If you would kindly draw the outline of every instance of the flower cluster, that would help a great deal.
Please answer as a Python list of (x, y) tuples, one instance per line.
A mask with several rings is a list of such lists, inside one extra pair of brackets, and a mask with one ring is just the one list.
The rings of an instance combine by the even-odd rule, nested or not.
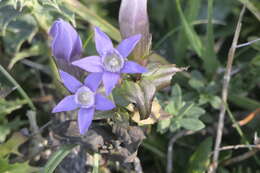
[(108, 36), (97, 27), (95, 27), (95, 45), (99, 56), (91, 56), (76, 60), (81, 55), (82, 49), (82, 43), (79, 36), (73, 27), (68, 23), (59, 18), (52, 26), (50, 30), (50, 34), (52, 37), (52, 54), (57, 59), (63, 59), (75, 66), (76, 66), (90, 73), (85, 79), (83, 83), (78, 80), (67, 72), (60, 70), (60, 75), (62, 82), (65, 86), (72, 94), (72, 95), (67, 96), (58, 103), (52, 110), (53, 113), (79, 109), (78, 114), (78, 124), (80, 133), (82, 134), (86, 133), (93, 119), (95, 110), (106, 111), (115, 108), (114, 103), (97, 91), (101, 83), (103, 83), (106, 95), (109, 95), (120, 79), (122, 73), (127, 73), (131, 74), (136, 73), (143, 73), (147, 71), (144, 67), (132, 61), (129, 61), (127, 58), (141, 38), (140, 34), (132, 36), (124, 40), (114, 49), (112, 42)]

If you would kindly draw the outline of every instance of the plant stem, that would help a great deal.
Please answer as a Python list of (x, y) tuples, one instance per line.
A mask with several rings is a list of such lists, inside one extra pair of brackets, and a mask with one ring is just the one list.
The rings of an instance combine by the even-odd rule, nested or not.
[(228, 59), (227, 63), (226, 70), (224, 77), (222, 92), (222, 102), (220, 110), (219, 118), (218, 122), (217, 133), (215, 144), (214, 152), (213, 157), (213, 164), (212, 162), (210, 169), (209, 167), (208, 173), (215, 173), (218, 166), (219, 150), (221, 144), (223, 131), (224, 121), (225, 117), (225, 113), (226, 109), (225, 110), (225, 105), (227, 101), (229, 84), (231, 76), (232, 66), (237, 45), (239, 36), (240, 34), (242, 24), (242, 20), (245, 10), (245, 6), (243, 6), (242, 11), (241, 9), (240, 15), (238, 20), (236, 29), (232, 44), (228, 54)]

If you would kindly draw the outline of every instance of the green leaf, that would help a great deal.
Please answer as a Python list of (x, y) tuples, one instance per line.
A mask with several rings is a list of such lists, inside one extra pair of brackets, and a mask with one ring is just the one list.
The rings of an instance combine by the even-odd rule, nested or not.
[(43, 53), (46, 49), (46, 47), (44, 45), (40, 44), (33, 44), (30, 48), (23, 50), (15, 54), (14, 58), (12, 58), (10, 63), (9, 64), (8, 69), (12, 69), (13, 66), (19, 61), (25, 58), (31, 57), (33, 56), (37, 56)]
[(218, 96), (212, 96), (212, 99), (211, 97), (210, 102), (211, 106), (215, 108), (215, 109), (219, 109), (221, 105), (222, 101), (220, 97)]
[(157, 90), (164, 88), (170, 85), (172, 77), (178, 72), (180, 72), (185, 70), (188, 68), (179, 68), (177, 67), (173, 64), (162, 65), (156, 64), (150, 64), (148, 68), (149, 70), (148, 72), (143, 74), (143, 79), (145, 79), (149, 80), (155, 85)]
[(180, 86), (177, 84), (176, 84), (172, 87), (171, 94), (172, 99), (173, 97), (173, 102), (177, 110), (178, 110), (183, 106), (182, 97), (182, 92)]
[(213, 8), (213, 4), (214, 0), (208, 0), (208, 22), (207, 26), (206, 43), (205, 42), (206, 48), (202, 53), (202, 57), (204, 61), (204, 68), (206, 71), (207, 75), (211, 77), (215, 72), (217, 69), (219, 65), (219, 61), (217, 59), (216, 54), (214, 50), (214, 31), (212, 22)]
[(203, 129), (205, 126), (202, 121), (198, 120), (199, 119), (187, 118), (182, 118), (184, 119), (180, 119), (179, 122), (182, 127), (188, 130), (196, 131), (199, 130)]
[(3, 173), (29, 173), (38, 172), (39, 170), (39, 169), (35, 167), (31, 167), (28, 162), (22, 163), (18, 163), (10, 164), (8, 160), (9, 159), (5, 159), (0, 157), (0, 172)]
[(6, 139), (7, 135), (9, 135), (11, 131), (9, 126), (7, 125), (0, 125), (0, 143), (4, 142)]
[(18, 133), (14, 133), (12, 136), (7, 142), (0, 145), (0, 158), (12, 153), (14, 153), (19, 154), (18, 149), (19, 146), (24, 143), (27, 139), (27, 138), (20, 133), (16, 132)]
[(178, 106), (177, 108), (175, 103), (171, 101), (171, 102), (167, 104), (165, 108), (166, 112), (170, 113), (171, 115), (175, 115), (176, 116), (178, 114), (179, 108)]
[(249, 98), (245, 96), (239, 95), (230, 94), (228, 98), (228, 100), (232, 102), (234, 104), (240, 107), (250, 111), (254, 110), (260, 107), (260, 102), (256, 100)]
[(15, 86), (21, 95), (25, 99), (32, 110), (36, 110), (36, 109), (32, 101), (23, 89), (10, 74), (0, 65), (0, 72)]
[(210, 137), (205, 140), (198, 146), (196, 150), (192, 155), (189, 160), (188, 166), (188, 170), (187, 173), (205, 173), (209, 165), (210, 161), (210, 157), (212, 145), (212, 138)]
[(184, 30), (186, 34), (186, 36), (188, 39), (191, 45), (194, 50), (198, 55), (199, 56), (201, 57), (203, 50), (202, 42), (201, 41), (199, 37), (192, 26), (190, 24), (185, 17), (183, 12), (181, 8), (180, 0), (176, 0), (176, 4), (177, 6), (178, 12), (180, 16), (183, 27), (184, 25)]
[(186, 117), (193, 118), (198, 118), (202, 115), (205, 114), (206, 111), (200, 107), (196, 106), (194, 106), (187, 112), (186, 113)]
[[(52, 8), (57, 12), (59, 13), (67, 19), (75, 26), (76, 26), (75, 17), (74, 13), (70, 11), (66, 10), (63, 9), (61, 5), (61, 9), (60, 7), (57, 1), (58, 0), (42, 0), (38, 2), (41, 3), (42, 9), (46, 10), (45, 11), (50, 8)], [(37, 4), (38, 8), (39, 8), (40, 4)], [(51, 9), (50, 9), (50, 11), (54, 11)]]
[(195, 89), (199, 91), (205, 87), (206, 82), (202, 74), (201, 73), (201, 72), (194, 70), (191, 72), (191, 78), (188, 83), (189, 83), (190, 86)]
[(179, 111), (177, 116), (179, 117), (177, 118), (180, 118), (184, 116), (184, 115), (188, 115), (187, 114), (194, 105), (194, 103), (186, 103)]
[(62, 0), (67, 8), (78, 15), (85, 20), (92, 24), (92, 25), (100, 27), (100, 28), (116, 41), (120, 41), (121, 40), (121, 36), (119, 31), (113, 26), (105, 20), (96, 14), (94, 13), (80, 2), (80, 1)]
[(260, 67), (260, 54), (258, 55), (252, 59), (250, 63), (255, 66)]
[(252, 12), (259, 21), (260, 21), (260, 10), (251, 2), (249, 1), (251, 0), (239, 0), (240, 2), (246, 6), (248, 10)]
[[(176, 64), (182, 64), (184, 57), (185, 59), (185, 54), (188, 47), (188, 38), (186, 34), (184, 29), (181, 29), (179, 33), (178, 32), (178, 37), (176, 43), (175, 49), (176, 53)], [(187, 21), (190, 25), (196, 19), (200, 10), (201, 2), (201, 0), (188, 0), (187, 5), (187, 6), (185, 9), (185, 16), (187, 17)]]
[(3, 117), (4, 115), (8, 115), (9, 114), (15, 110), (16, 110), (22, 107), (22, 105), (26, 104), (26, 100), (18, 100), (18, 99), (14, 101), (8, 101), (4, 99), (1, 99), (0, 97), (0, 121), (2, 116)]
[(193, 88), (197, 90), (199, 90), (203, 88), (204, 88), (205, 84), (201, 81), (194, 78), (191, 78), (188, 83), (189, 83), (189, 85)]
[(53, 173), (56, 168), (61, 162), (72, 150), (72, 149), (76, 147), (78, 145), (73, 144), (70, 144), (62, 146), (59, 150), (52, 154), (51, 158), (48, 161), (44, 167), (42, 173)]
[(38, 30), (37, 24), (35, 20), (30, 14), (25, 14), (27, 15), (22, 15), (18, 17), (16, 17), (16, 20), (9, 23), (5, 37), (3, 37), (5, 47), (7, 52), (12, 55), (14, 53), (18, 52), (25, 41), (29, 41), (30, 42)]
[(171, 124), (171, 119), (167, 119), (159, 121), (157, 127), (157, 131), (161, 133), (165, 133), (167, 131)]
[(155, 93), (156, 89), (152, 82), (146, 79), (142, 79), (139, 83), (135, 83), (131, 81), (124, 81), (121, 87), (117, 89), (117, 94), (119, 94), (123, 97), (128, 101), (135, 104), (139, 111), (142, 120), (150, 116), (152, 103)]
[(178, 120), (173, 118), (171, 122), (170, 129), (169, 129), (171, 133), (173, 133), (177, 131), (177, 130), (181, 128), (181, 126)]
[(14, 9), (15, 8), (11, 5), (5, 4), (7, 5), (4, 5), (0, 6), (0, 17), (1, 15), (0, 22), (0, 31), (1, 31), (3, 36), (5, 36), (6, 32), (6, 29), (9, 23), (18, 16), (20, 15), (20, 12)]
[(19, 116), (18, 118), (16, 118), (10, 122), (6, 123), (5, 123), (2, 125), (0, 125), (0, 143), (4, 142), (6, 139), (7, 135), (9, 135), (10, 134), (12, 130), (16, 130), (20, 128), (23, 125), (27, 124), (27, 121), (20, 120)]

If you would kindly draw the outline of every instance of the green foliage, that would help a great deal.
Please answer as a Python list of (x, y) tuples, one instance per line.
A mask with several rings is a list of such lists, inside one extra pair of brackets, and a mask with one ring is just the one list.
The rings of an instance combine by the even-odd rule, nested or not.
[(181, 0), (176, 0), (177, 7), (179, 15), (180, 15), (181, 21), (184, 27), (184, 30), (186, 34), (188, 39), (189, 39), (191, 45), (195, 52), (200, 56), (202, 55), (203, 49), (202, 43), (199, 37), (196, 33), (194, 29), (187, 20), (181, 8), (180, 1)]
[(76, 147), (77, 145), (72, 144), (70, 145), (65, 145), (63, 146), (54, 153), (53, 154), (46, 164), (41, 172), (44, 173), (53, 173), (56, 168), (60, 163), (72, 150), (72, 149)]
[(0, 171), (2, 173), (18, 173), (16, 172), (23, 173), (31, 173), (39, 170), (35, 167), (31, 167), (28, 162), (10, 164), (7, 156), (11, 154), (18, 154), (19, 156), (18, 147), (27, 140), (22, 134), (18, 133), (14, 133), (12, 136), (6, 143), (0, 144), (0, 166), (1, 164)]
[(9, 164), (8, 159), (0, 158), (0, 166), (1, 164), (0, 171), (2, 173), (30, 173), (37, 172), (38, 170), (39, 169), (29, 166), (29, 164), (27, 163), (19, 163)]
[(26, 100), (22, 100), (8, 101), (2, 98), (0, 98), (0, 121), (3, 120), (4, 116), (9, 114), (15, 110), (16, 110), (22, 107), (22, 104), (23, 106), (26, 102)]
[[(154, 1), (150, 0), (148, 4), (148, 8), (150, 23), (150, 30), (153, 36), (153, 42), (156, 53), (149, 56), (149, 72), (142, 75), (125, 75), (121, 86), (115, 89), (111, 97), (117, 105), (117, 110), (105, 112), (97, 112), (94, 118), (95, 127), (101, 125), (113, 126), (113, 123), (122, 123), (127, 126), (138, 125), (131, 119), (138, 111), (142, 120), (153, 116), (153, 99), (156, 98), (163, 109), (156, 112), (160, 115), (155, 121), (159, 120), (158, 124), (141, 127), (145, 130), (147, 139), (141, 144), (142, 149), (138, 154), (145, 172), (165, 172), (168, 139), (183, 129), (195, 131), (202, 129), (207, 125), (205, 132), (178, 139), (174, 146), (174, 172), (205, 173), (210, 163), (210, 154), (212, 154), (212, 138), (207, 138), (197, 148), (198, 140), (210, 135), (216, 128), (221, 102), (221, 93), (228, 52), (230, 47), (239, 12), (243, 4), (247, 7), (238, 44), (259, 39), (260, 4), (258, 0), (167, 0)], [(84, 43), (84, 57), (96, 52), (94, 48), (92, 26), (98, 26), (117, 42), (121, 40), (117, 21), (118, 9), (121, 1), (99, 0), (80, 1), (72, 0), (1, 0), (0, 5), (0, 108), (0, 173), (23, 173), (40, 172), (37, 168), (31, 167), (28, 160), (22, 163), (12, 163), (17, 160), (26, 158), (17, 149), (28, 139), (17, 132), (31, 128), (24, 114), (29, 110), (37, 111), (37, 122), (40, 127), (50, 120), (53, 103), (58, 101), (62, 93), (62, 87), (58, 87), (58, 77), (53, 74), (56, 69), (54, 61), (50, 60), (51, 54), (48, 33), (51, 24), (58, 18), (62, 18), (68, 21), (77, 29)], [(255, 132), (259, 132), (259, 114), (252, 118), (248, 123), (236, 130), (232, 126), (234, 122), (243, 119), (260, 107), (259, 89), (260, 77), (260, 41), (237, 49), (233, 65), (228, 97), (228, 115), (232, 115), (231, 121), (226, 117), (224, 135), (222, 145), (234, 145), (243, 143), (245, 138), (249, 141), (253, 141)], [(252, 159), (248, 159), (226, 166), (221, 165), (217, 171), (221, 173), (258, 173), (259, 164)], [(51, 156), (42, 171), (52, 173), (76, 145), (66, 145)], [(239, 149), (235, 152), (229, 151), (220, 153), (220, 162), (230, 159), (235, 156), (244, 154), (244, 150)], [(118, 165), (99, 165), (98, 161), (109, 161), (101, 156), (95, 158), (94, 172), (104, 168), (109, 169), (114, 166), (118, 171)], [(44, 139), (51, 132), (51, 128), (42, 128)], [(36, 138), (30, 130), (30, 144)], [(30, 145), (26, 144), (29, 154), (32, 149)], [(156, 91), (168, 87), (156, 95)], [(181, 72), (172, 79), (176, 72)], [(135, 108), (130, 110), (129, 105)]]
[(168, 129), (172, 132), (176, 131), (177, 130), (182, 127), (188, 130), (196, 131), (199, 130), (203, 129), (205, 127), (204, 123), (198, 118), (202, 115), (205, 114), (205, 110), (194, 103), (183, 101), (182, 96), (182, 92), (180, 86), (176, 84), (172, 88), (171, 102), (166, 105), (165, 110), (171, 114), (173, 118), (169, 119), (161, 120), (158, 124), (158, 129), (161, 133), (165, 133)]
[(203, 173), (207, 172), (207, 168), (208, 168), (210, 162), (210, 158), (212, 147), (213, 142), (212, 138), (207, 138), (197, 147), (195, 152), (192, 155), (189, 160), (188, 169), (187, 173)]
[[(186, 33), (184, 29), (182, 29), (179, 34), (178, 37), (178, 38), (175, 48), (176, 46), (176, 54), (177, 54), (176, 58), (177, 64), (183, 64), (183, 59), (185, 56), (188, 46), (188, 41), (189, 37), (187, 37), (185, 33)], [(185, 8), (185, 16), (187, 17), (187, 21), (190, 23), (191, 23), (196, 20), (197, 17), (200, 9), (201, 4), (201, 0), (189, 0), (187, 6), (187, 8)]]
[(5, 143), (0, 145), (0, 158), (12, 153), (19, 154), (18, 149), (19, 146), (26, 141), (26, 139), (23, 135), (19, 133), (14, 133), (16, 134), (13, 134), (11, 138), (6, 142)]

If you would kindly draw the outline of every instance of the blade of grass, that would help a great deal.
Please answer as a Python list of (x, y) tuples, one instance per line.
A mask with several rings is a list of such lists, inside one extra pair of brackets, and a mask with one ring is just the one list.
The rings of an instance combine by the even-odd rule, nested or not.
[(16, 81), (2, 66), (1, 64), (0, 66), (0, 71), (14, 86), (15, 87), (16, 87), (21, 96), (25, 99), (28, 104), (33, 111), (36, 111), (36, 109), (32, 101), (24, 90)]
[[(182, 27), (184, 26), (177, 26), (179, 27), (175, 27), (172, 29), (161, 38), (158, 42), (153, 45), (155, 45), (153, 49), (154, 50), (155, 50), (159, 49), (162, 44), (174, 34), (178, 31), (184, 28)], [(198, 20), (194, 21), (190, 24), (193, 26), (204, 24), (206, 24), (209, 22), (206, 20)], [(217, 20), (213, 20), (213, 22), (212, 20), (213, 24), (224, 25), (226, 24), (222, 22)]]
[(8, 66), (8, 69), (12, 69), (15, 64), (21, 60), (29, 57), (36, 56), (40, 55), (43, 51), (41, 50), (44, 50), (43, 46), (40, 44), (34, 44), (31, 48), (21, 51), (15, 54), (14, 58), (11, 59), (11, 61)]
[(59, 150), (52, 154), (51, 158), (48, 161), (44, 167), (42, 171), (42, 173), (53, 173), (56, 168), (61, 162), (72, 150), (74, 148), (78, 145), (75, 144), (70, 144), (62, 146)]
[(92, 32), (91, 32), (85, 41), (83, 45), (83, 48), (86, 48), (89, 42), (93, 37), (94, 33)]
[[(232, 122), (235, 126), (235, 128), (238, 133), (246, 145), (250, 145), (249, 141), (248, 141), (243, 132), (241, 128), (235, 118), (226, 102), (225, 104), (225, 108), (227, 111), (228, 115)], [(257, 164), (260, 165), (260, 161), (258, 157), (256, 156), (254, 156), (254, 158)], [(253, 149), (252, 147), (248, 147), (248, 148), (251, 152)]]
[(82, 18), (87, 21), (93, 25), (100, 27), (100, 28), (116, 41), (120, 41), (121, 40), (121, 36), (119, 30), (113, 26), (105, 20), (99, 16), (94, 13), (85, 6), (79, 1), (71, 0), (63, 0), (63, 2), (65, 2), (66, 7), (70, 10), (78, 15)]
[(153, 146), (153, 145), (149, 143), (144, 141), (141, 145), (141, 146), (155, 154), (158, 158), (163, 159), (167, 158), (166, 157), (166, 154), (155, 146)]
[[(175, 48), (176, 56), (176, 64), (178, 65), (182, 65), (183, 59), (185, 57), (185, 53), (188, 47), (188, 39), (186, 35), (184, 30), (180, 30), (176, 44)], [(187, 6), (187, 7), (185, 11), (185, 16), (187, 16), (187, 21), (189, 24), (196, 19), (199, 11), (200, 10), (201, 0), (189, 0)]]
[(214, 74), (217, 69), (219, 65), (219, 63), (216, 57), (216, 54), (214, 50), (214, 33), (212, 21), (213, 9), (213, 4), (214, 0), (208, 0), (208, 19), (206, 39), (206, 48), (203, 52), (202, 56), (204, 60), (204, 68), (206, 71), (208, 76), (210, 77)]
[(234, 94), (230, 95), (229, 96), (228, 100), (234, 104), (244, 109), (249, 110), (251, 111), (256, 109), (260, 107), (260, 102), (257, 101), (244, 96), (236, 95), (232, 95)]
[(248, 0), (237, 0), (240, 2), (244, 5), (245, 5), (248, 10), (254, 14), (259, 21), (260, 21), (260, 11), (255, 7), (253, 3)]
[(192, 26), (189, 23), (185, 17), (183, 12), (181, 8), (180, 0), (176, 0), (177, 9), (181, 19), (182, 25), (183, 25), (186, 36), (188, 39), (190, 43), (193, 50), (197, 53), (199, 57), (201, 57), (203, 49), (202, 43), (199, 37)]

